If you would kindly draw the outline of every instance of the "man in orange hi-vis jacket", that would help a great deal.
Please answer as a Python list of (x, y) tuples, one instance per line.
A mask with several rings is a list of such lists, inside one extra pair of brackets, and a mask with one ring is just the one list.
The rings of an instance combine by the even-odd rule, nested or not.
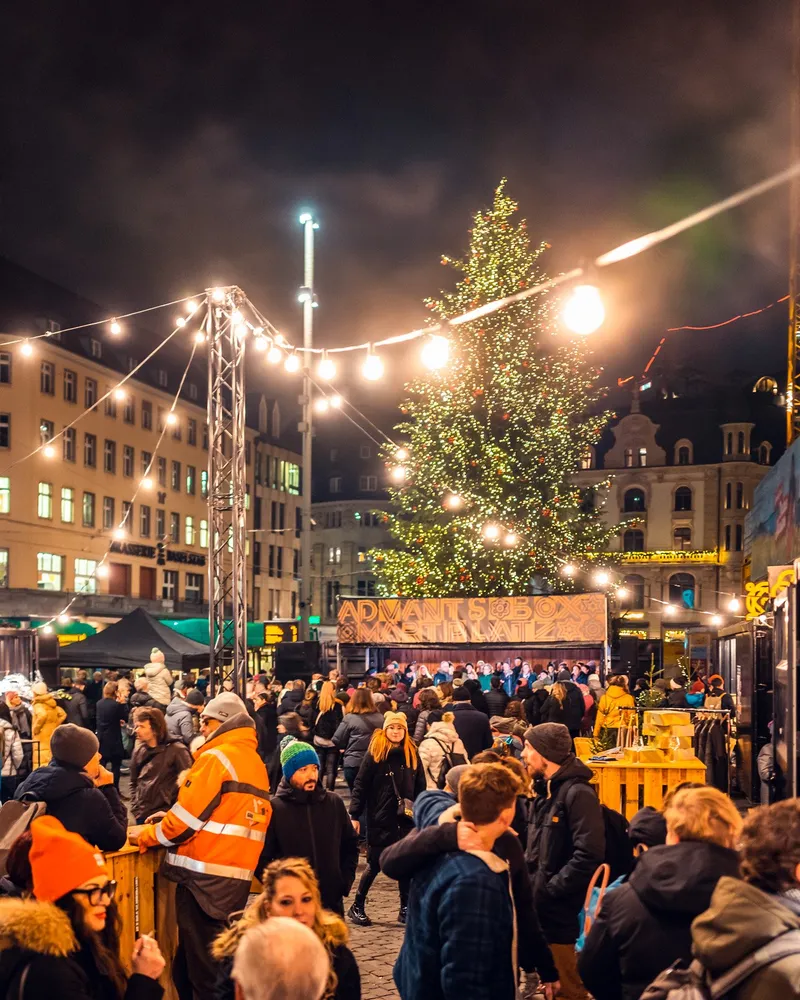
[(179, 943), (173, 966), (173, 978), (181, 1000), (200, 1000), (212, 995), (219, 969), (210, 955), (210, 944), (225, 925), (231, 913), (244, 908), (271, 818), (266, 768), (258, 755), (255, 727), (242, 700), (227, 691), (212, 700), (201, 710), (201, 731), (206, 739), (181, 785), (177, 801), (158, 823), (146, 825), (130, 833), (130, 839), (143, 849), (159, 845), (167, 848), (163, 874), (177, 883), (176, 902)]

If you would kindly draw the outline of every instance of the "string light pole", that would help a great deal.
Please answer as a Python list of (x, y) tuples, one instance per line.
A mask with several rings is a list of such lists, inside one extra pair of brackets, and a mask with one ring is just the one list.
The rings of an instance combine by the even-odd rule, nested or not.
[(312, 439), (313, 425), (311, 364), (313, 360), (313, 317), (316, 300), (314, 289), (314, 233), (319, 227), (310, 212), (303, 212), (298, 219), (304, 230), (304, 282), (297, 297), (303, 306), (303, 382), (301, 431), (302, 435), (302, 457), (301, 552), (300, 612), (299, 635), (301, 640), (307, 640), (311, 637), (309, 620), (313, 602), (311, 515), (312, 489)]

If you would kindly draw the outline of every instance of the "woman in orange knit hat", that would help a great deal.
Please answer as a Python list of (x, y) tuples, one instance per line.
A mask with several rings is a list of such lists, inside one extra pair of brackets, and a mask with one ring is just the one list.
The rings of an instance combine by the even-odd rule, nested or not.
[(45, 996), (65, 1000), (160, 1000), (164, 992), (158, 981), (165, 962), (154, 939), (142, 936), (135, 944), (131, 964), (134, 973), (128, 978), (119, 956), (119, 917), (113, 901), (116, 888), (102, 855), (78, 835), (67, 831), (56, 818), (44, 815), (31, 823), (30, 861), (35, 899), (0, 899), (0, 995), (18, 1000), (39, 1000)]

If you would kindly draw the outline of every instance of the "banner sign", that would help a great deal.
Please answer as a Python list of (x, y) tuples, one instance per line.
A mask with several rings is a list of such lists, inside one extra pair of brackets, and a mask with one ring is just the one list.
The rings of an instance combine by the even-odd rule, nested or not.
[(338, 616), (338, 641), (344, 644), (377, 646), (478, 644), (529, 645), (567, 644), (596, 646), (605, 642), (606, 633), (606, 598), (602, 593), (526, 597), (415, 599), (345, 599), (341, 601)]

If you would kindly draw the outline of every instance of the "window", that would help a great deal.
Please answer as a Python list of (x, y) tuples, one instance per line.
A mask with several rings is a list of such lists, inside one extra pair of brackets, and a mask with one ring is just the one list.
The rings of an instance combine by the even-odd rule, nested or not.
[(9, 560), (9, 549), (0, 549), (0, 588), (8, 588), (9, 584), (8, 568)]
[(302, 527), (302, 512), (300, 507), (295, 507), (295, 538), (299, 539), (301, 537)]
[(357, 596), (368, 597), (375, 596), (375, 582), (372, 580), (363, 580), (359, 579), (357, 582)]
[(362, 444), (360, 447), (360, 457), (363, 459), (369, 459), (371, 456), (371, 449), (369, 445)]
[(94, 434), (85, 433), (84, 438), (84, 466), (92, 468), (96, 467), (96, 462), (97, 440)]
[(646, 512), (646, 499), (644, 491), (640, 488), (631, 488), (624, 493), (623, 511), (629, 513), (642, 512)]
[(633, 449), (627, 447), (624, 452), (624, 466), (628, 468), (633, 467), (634, 461), (634, 456)]
[(0, 416), (0, 447), (5, 448), (10, 448), (10, 426), (11, 418), (10, 414), (2, 413)]
[(367, 552), (366, 547), (362, 546), (358, 546), (357, 557), (358, 563), (365, 563), (367, 560)]
[(63, 433), (62, 440), (62, 452), (64, 461), (75, 462), (76, 456), (76, 432), (74, 428), (66, 428)]
[(129, 501), (122, 501), (122, 524), (126, 532), (130, 532), (132, 525), (132, 514), (133, 504)]
[(187, 515), (184, 520), (184, 538), (186, 546), (195, 546), (195, 529), (193, 516), (189, 516)]
[(156, 511), (156, 526), (155, 535), (157, 540), (162, 540), (165, 535), (165, 510), (157, 508)]
[(104, 405), (104, 412), (106, 416), (115, 419), (117, 415), (117, 405), (113, 393), (105, 396)]
[(272, 501), (271, 506), (271, 531), (285, 530), (285, 503), (282, 502)]
[(167, 484), (167, 465), (166, 458), (162, 457), (157, 457), (157, 480), (159, 485), (166, 488)]
[(690, 451), (687, 446), (683, 446), (678, 449), (678, 465), (690, 465)]
[(82, 500), (82, 525), (85, 527), (95, 527), (95, 494), (91, 492), (84, 492)]
[(52, 553), (38, 552), (37, 557), (37, 588), (42, 590), (55, 591), (62, 591), (62, 569), (63, 557)]
[(86, 378), (85, 383), (85, 395), (84, 402), (87, 409), (95, 406), (97, 401), (98, 391), (98, 384), (96, 380), (91, 378)]
[(737, 454), (742, 455), (745, 451), (745, 434), (740, 431), (737, 436)]
[(135, 368), (136, 369), (139, 362), (135, 357), (128, 356), (127, 361), (127, 368), (128, 372), (132, 372)]
[(143, 476), (147, 476), (149, 474), (152, 461), (152, 453), (143, 450), (141, 453), (141, 472)]
[(140, 506), (140, 536), (144, 538), (149, 538), (151, 531), (151, 506), (142, 504)]
[(726, 524), (724, 532), (724, 551), (731, 551), (731, 524)]
[[(759, 464), (766, 465), (770, 465), (770, 455), (772, 446), (769, 442), (765, 441), (761, 443), (758, 449), (758, 460)], [(1, 377), (0, 381), (2, 381)]]
[(640, 574), (630, 574), (624, 578), (623, 585), (629, 594), (622, 603), (622, 606), (630, 610), (640, 610), (644, 608), (645, 604), (645, 580)]
[(261, 564), (262, 556), (262, 545), (259, 541), (254, 541), (253, 546), (253, 571), (254, 575), (260, 575), (262, 568)]
[(692, 464), (693, 458), (693, 447), (692, 442), (688, 439), (680, 439), (675, 443), (674, 458), (674, 464), (679, 465), (688, 465)]
[(377, 490), (377, 477), (372, 475), (359, 476), (359, 490), (370, 492)]
[(158, 385), (164, 388), (168, 387), (168, 377), (166, 369), (158, 369), (157, 374), (157, 381)]
[(74, 559), (74, 571), (75, 579), (74, 588), (77, 593), (96, 593), (96, 576), (97, 562), (93, 560), (81, 558)]
[(38, 488), (38, 517), (52, 520), (53, 512), (52, 508), (53, 500), (53, 484), (39, 481)]
[(275, 575), (275, 565), (276, 561), (275, 550), (275, 545), (269, 545), (268, 550), (268, 575), (271, 577)]
[(172, 490), (180, 492), (181, 486), (181, 463), (173, 460), (171, 464), (171, 486)]
[(744, 506), (744, 487), (742, 482), (737, 482), (736, 487), (736, 509), (742, 510)]
[(186, 491), (187, 495), (194, 496), (196, 492), (196, 468), (193, 466), (187, 466), (186, 471)]
[(105, 496), (103, 499), (103, 527), (106, 531), (112, 529), (116, 526), (114, 514), (115, 508), (115, 503), (114, 498)]
[(686, 609), (695, 609), (695, 579), (691, 574), (685, 573), (677, 573), (670, 577), (669, 582), (669, 602), (679, 607)]
[(134, 477), (135, 449), (131, 446), (125, 445), (123, 448), (123, 475), (127, 477)]
[(172, 415), (177, 419), (173, 425), (172, 438), (179, 441), (182, 439), (182, 430), (180, 420), (176, 413)]
[(162, 597), (165, 600), (173, 600), (177, 599), (178, 583), (178, 571), (170, 570), (165, 570), (163, 578)]
[(143, 400), (141, 404), (141, 425), (143, 429), (150, 430), (152, 429), (152, 403), (148, 401)]
[(108, 439), (104, 440), (104, 472), (108, 473), (115, 474), (116, 470), (116, 443)]
[(123, 409), (123, 421), (128, 424), (135, 425), (135, 400), (131, 395), (127, 395), (124, 402)]
[(177, 544), (180, 540), (180, 514), (176, 512), (171, 512), (170, 517), (170, 541)]
[(300, 495), (301, 489), (301, 473), (300, 466), (286, 462), (286, 488), (289, 493), (293, 495)]
[(40, 422), (40, 439), (42, 444), (48, 443), (52, 440), (54, 433), (54, 425), (52, 421), (42, 419)]
[(40, 390), (42, 394), (54, 395), (55, 389), (55, 368), (53, 364), (48, 362), (42, 362), (40, 366)]
[(203, 575), (195, 573), (186, 573), (186, 580), (185, 598), (187, 602), (199, 604), (202, 603), (203, 596)]
[(727, 481), (725, 488), (725, 501), (724, 503), (725, 509), (730, 509), (732, 505), (732, 483)]
[(61, 521), (64, 523), (74, 523), (75, 515), (75, 497), (73, 488), (63, 487), (61, 490)]
[(187, 442), (189, 445), (196, 446), (197, 440), (197, 421), (193, 418), (188, 418), (187, 423)]
[(674, 511), (692, 511), (692, 489), (686, 486), (681, 486), (676, 489), (674, 496)]
[(330, 546), (328, 549), (328, 565), (341, 565), (341, 548), (337, 546)]
[(252, 450), (250, 441), (245, 441), (245, 459), (246, 465), (251, 464), (252, 460)]
[(328, 581), (326, 587), (326, 609), (327, 617), (335, 617), (338, 610), (338, 602), (340, 594), (340, 581)]
[(90, 352), (92, 357), (98, 359), (102, 357), (102, 344), (98, 340), (94, 339), (90, 339)]
[(0, 384), (11, 384), (11, 373), (12, 357), (9, 352), (0, 352)]
[(68, 369), (64, 369), (64, 380), (63, 384), (64, 400), (70, 403), (77, 403), (77, 372)]
[(733, 451), (733, 434), (729, 432), (726, 436), (726, 454), (730, 455)]
[(743, 535), (743, 527), (741, 523), (737, 523), (735, 526), (735, 551), (739, 552), (742, 551)]
[(691, 543), (692, 535), (691, 528), (687, 526), (676, 527), (673, 531), (673, 549), (677, 551), (685, 551), (691, 549)]
[(207, 424), (203, 424), (202, 439), (202, 448), (207, 451), (209, 446), (208, 437), (208, 429)]
[(636, 529), (629, 529), (624, 532), (623, 539), (623, 551), (632, 552), (644, 551), (644, 531)]
[(329, 479), (329, 492), (333, 494), (337, 494), (342, 492), (342, 476), (336, 476)]
[(209, 540), (208, 527), (208, 521), (204, 519), (200, 521), (199, 528), (199, 545), (204, 548), (208, 547)]
[(190, 399), (195, 400), (198, 398), (198, 394), (197, 385), (194, 383), (188, 383), (188, 394)]
[(580, 464), (580, 468), (584, 470), (589, 470), (593, 468), (593, 456), (590, 450), (582, 456)]
[(638, 465), (641, 467), (645, 467), (647, 464), (647, 449), (644, 447), (640, 447), (638, 450)]
[(205, 498), (208, 496), (209, 487), (208, 486), (208, 470), (203, 470), (200, 475), (201, 491), (201, 496)]
[(0, 513), (10, 513), (10, 477), (0, 477)]
[(300, 551), (296, 549), (292, 550), (293, 558), (293, 565), (292, 572), (293, 578), (296, 582), (300, 580)]

